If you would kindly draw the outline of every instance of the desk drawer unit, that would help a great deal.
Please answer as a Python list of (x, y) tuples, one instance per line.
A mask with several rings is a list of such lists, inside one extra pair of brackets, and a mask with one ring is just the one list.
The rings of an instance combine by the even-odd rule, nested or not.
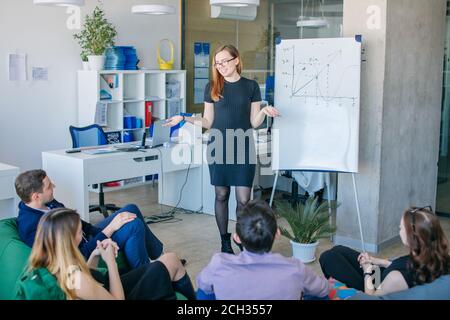
[(87, 165), (86, 177), (88, 185), (89, 184), (105, 182), (114, 180), (118, 180), (131, 177), (143, 176), (151, 174), (156, 174), (160, 172), (160, 164), (159, 155), (155, 156), (136, 156), (135, 158), (121, 159), (109, 159), (106, 161), (96, 161)]
[(0, 176), (0, 200), (3, 199), (15, 198), (14, 184), (15, 176), (14, 176), (8, 175), (10, 176)]
[(3, 164), (0, 163), (0, 219), (16, 216), (17, 214), (17, 197), (15, 191), (14, 185), (15, 179), (19, 173), (19, 168)]

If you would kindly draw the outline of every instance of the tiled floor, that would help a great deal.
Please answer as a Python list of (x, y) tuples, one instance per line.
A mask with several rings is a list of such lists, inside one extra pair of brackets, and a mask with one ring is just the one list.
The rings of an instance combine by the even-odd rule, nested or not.
[[(209, 261), (212, 255), (220, 250), (220, 238), (214, 216), (203, 214), (176, 214), (175, 219), (169, 221), (148, 225), (151, 229), (164, 243), (166, 252), (172, 251), (177, 253), (180, 257), (188, 260), (186, 267), (193, 281), (199, 272)], [(106, 193), (106, 199), (108, 203), (114, 203), (120, 207), (128, 203), (134, 203), (138, 205), (145, 216), (158, 214), (166, 212), (172, 208), (157, 204), (157, 185), (153, 186), (150, 185), (131, 189)], [(381, 251), (378, 256), (385, 258), (393, 257), (408, 253), (404, 247), (399, 243)], [(282, 237), (274, 243), (273, 251), (288, 256), (292, 255), (291, 246), (288, 239)], [(332, 247), (332, 243), (327, 239), (320, 241), (317, 253), (317, 257), (324, 251)], [(448, 237), (450, 234), (450, 219), (441, 218), (442, 223), (444, 230)], [(98, 213), (91, 213), (91, 223), (96, 223), (104, 217)], [(321, 275), (320, 265), (317, 260), (308, 265)], [(91, 203), (95, 203), (98, 199), (98, 194), (91, 194)], [(234, 229), (234, 222), (230, 220), (229, 227), (231, 233)], [(234, 247), (236, 252), (238, 251), (237, 247)]]

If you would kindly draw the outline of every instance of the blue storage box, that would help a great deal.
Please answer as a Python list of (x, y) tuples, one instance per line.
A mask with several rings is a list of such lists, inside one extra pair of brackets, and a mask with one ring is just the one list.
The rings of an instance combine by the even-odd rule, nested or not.
[(131, 129), (136, 128), (136, 116), (124, 116), (124, 123), (123, 125), (124, 129)]

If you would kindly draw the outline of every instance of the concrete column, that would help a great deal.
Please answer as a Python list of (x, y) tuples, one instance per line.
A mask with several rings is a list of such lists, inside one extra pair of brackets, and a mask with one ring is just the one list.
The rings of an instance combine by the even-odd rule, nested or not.
[[(344, 36), (349, 37), (362, 34), (364, 50), (362, 68), (359, 173), (356, 178), (360, 201), (361, 215), (367, 251), (375, 252), (399, 240), (398, 233), (401, 216), (407, 207), (431, 205), (435, 208), (441, 108), (446, 6), (446, 0), (344, 0), (344, 19), (343, 26)], [(339, 174), (338, 200), (341, 204), (337, 211), (337, 232), (335, 243), (357, 248), (361, 247), (352, 180), (349, 174)]]

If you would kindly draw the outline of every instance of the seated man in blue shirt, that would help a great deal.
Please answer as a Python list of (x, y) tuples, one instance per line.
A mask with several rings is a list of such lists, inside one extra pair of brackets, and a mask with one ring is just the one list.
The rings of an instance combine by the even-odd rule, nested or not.
[[(82, 221), (83, 238), (79, 246), (80, 251), (87, 260), (94, 249), (97, 247), (97, 241), (101, 241), (110, 238), (117, 243), (121, 251), (123, 251), (131, 268), (135, 269), (140, 266), (150, 263), (150, 259), (154, 260), (162, 254), (163, 246), (161, 242), (148, 228), (140, 211), (135, 205), (126, 205), (124, 207), (94, 226), (86, 222)], [(41, 217), (48, 211), (55, 208), (64, 207), (64, 205), (53, 198), (53, 190), (55, 186), (47, 175), (44, 170), (31, 170), (22, 173), (16, 179), (15, 184), (16, 192), (22, 201), (19, 204), (19, 212), (17, 221), (20, 238), (29, 246), (32, 247), (34, 242), (38, 224)]]

